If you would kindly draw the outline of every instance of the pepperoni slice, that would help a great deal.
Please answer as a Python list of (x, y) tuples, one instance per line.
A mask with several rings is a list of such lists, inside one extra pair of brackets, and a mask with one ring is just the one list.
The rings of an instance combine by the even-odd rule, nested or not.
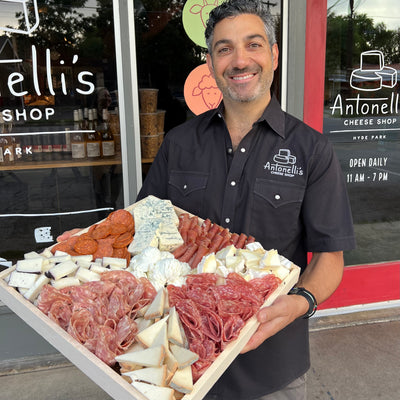
[(111, 213), (110, 214), (107, 219), (109, 219), (111, 222), (116, 223), (122, 224), (127, 226), (127, 230), (132, 230), (134, 227), (134, 220), (132, 214), (128, 211), (123, 209), (119, 209)]
[(111, 234), (111, 224), (107, 223), (100, 223), (102, 224), (98, 224), (92, 232), (91, 234), (92, 238), (96, 239), (96, 240), (105, 238)]
[(90, 237), (85, 235), (81, 235), (75, 244), (73, 248), (76, 252), (83, 255), (88, 254), (94, 254), (96, 251), (98, 247), (98, 243), (94, 239)]
[(125, 232), (117, 237), (114, 242), (113, 245), (114, 248), (122, 248), (127, 246), (132, 242), (133, 238), (133, 237), (129, 232)]
[(119, 235), (128, 231), (128, 226), (121, 223), (112, 222), (111, 224), (110, 222), (110, 231), (111, 235)]

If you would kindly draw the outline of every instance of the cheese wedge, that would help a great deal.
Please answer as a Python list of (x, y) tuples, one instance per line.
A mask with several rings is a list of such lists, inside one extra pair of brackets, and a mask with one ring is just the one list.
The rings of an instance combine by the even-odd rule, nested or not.
[(109, 257), (103, 257), (102, 262), (103, 267), (105, 267), (109, 266), (111, 270), (114, 266), (115, 269), (125, 269), (127, 266), (127, 261), (125, 258)]
[(127, 363), (136, 365), (140, 365), (146, 367), (161, 367), (163, 363), (165, 356), (165, 349), (163, 346), (148, 348), (146, 349), (127, 353), (114, 357), (117, 362)]
[(193, 381), (192, 370), (190, 366), (187, 367), (182, 369), (178, 369), (175, 373), (171, 380), (169, 384), (170, 387), (178, 391), (186, 394), (191, 392), (193, 389)]
[(161, 288), (157, 293), (156, 297), (155, 297), (145, 313), (144, 316), (145, 319), (150, 319), (161, 318), (164, 314), (164, 309), (166, 294), (165, 288)]
[(171, 352), (177, 361), (178, 363), (178, 368), (181, 369), (185, 368), (191, 365), (196, 362), (199, 358), (198, 354), (195, 353), (190, 350), (183, 347), (177, 345), (171, 344), (170, 349)]
[(185, 337), (183, 329), (181, 325), (178, 313), (176, 311), (175, 306), (170, 309), (169, 315), (167, 335), (168, 335), (168, 340), (172, 343), (177, 344), (175, 345), (185, 346), (186, 340), (185, 342)]
[(136, 339), (138, 341), (147, 347), (150, 347), (159, 333), (163, 328), (166, 324), (166, 322), (169, 316), (168, 315), (151, 325), (137, 334)]
[(167, 368), (165, 364), (160, 367), (148, 367), (133, 371), (122, 373), (122, 375), (130, 377), (134, 381), (139, 381), (152, 384), (159, 386), (165, 386), (165, 382), (167, 374)]
[(133, 381), (131, 384), (132, 386), (144, 395), (150, 400), (174, 400), (174, 389), (167, 387), (163, 387), (157, 386), (143, 382)]

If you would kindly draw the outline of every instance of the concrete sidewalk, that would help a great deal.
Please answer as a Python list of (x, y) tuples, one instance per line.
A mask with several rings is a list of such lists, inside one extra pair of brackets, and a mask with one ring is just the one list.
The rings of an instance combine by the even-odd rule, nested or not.
[[(311, 322), (310, 342), (312, 366), (308, 374), (308, 400), (400, 400), (400, 310), (398, 309), (376, 311), (372, 314), (364, 315), (360, 313), (335, 317), (313, 318)], [(45, 365), (16, 373), (11, 372), (0, 377), (0, 400), (112, 400), (108, 395), (68, 361), (59, 355)]]

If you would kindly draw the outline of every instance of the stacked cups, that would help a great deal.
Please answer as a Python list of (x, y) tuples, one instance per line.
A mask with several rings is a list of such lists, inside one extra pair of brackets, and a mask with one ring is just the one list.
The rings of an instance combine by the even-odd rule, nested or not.
[(141, 157), (146, 159), (155, 157), (162, 142), (164, 135), (164, 128), (165, 110), (157, 110), (158, 89), (152, 88), (139, 88), (140, 114), (140, 125), (141, 147)]

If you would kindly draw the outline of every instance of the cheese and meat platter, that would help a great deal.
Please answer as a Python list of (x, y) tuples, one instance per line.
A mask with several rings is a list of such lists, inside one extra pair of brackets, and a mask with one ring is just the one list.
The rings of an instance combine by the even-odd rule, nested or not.
[(0, 298), (5, 304), (113, 398), (121, 400), (170, 399), (201, 400), (237, 356), (259, 326), (255, 314), (259, 308), (270, 305), (279, 295), (286, 294), (299, 279), (300, 268), (274, 250), (265, 250), (253, 237), (234, 233), (208, 220), (204, 220), (172, 205), (170, 201), (150, 196), (124, 209), (113, 211), (107, 218), (46, 249), (41, 253), (29, 252), (13, 266), (0, 273)]

